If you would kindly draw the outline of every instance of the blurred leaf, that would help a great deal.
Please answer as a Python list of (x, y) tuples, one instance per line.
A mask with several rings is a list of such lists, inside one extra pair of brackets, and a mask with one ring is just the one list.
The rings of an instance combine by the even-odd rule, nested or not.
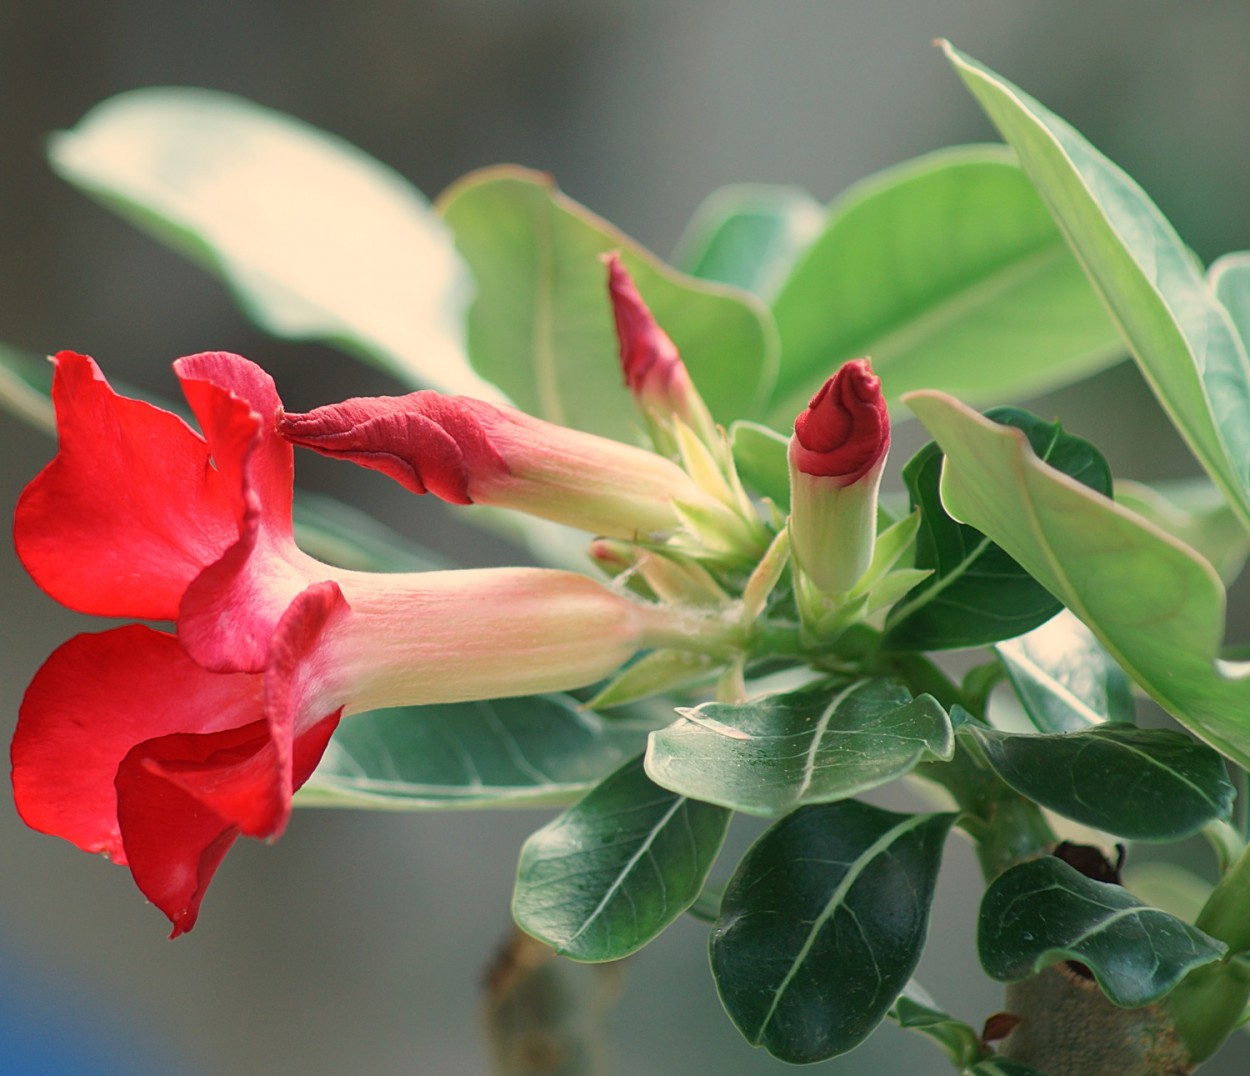
[(776, 823), (751, 847), (724, 892), (721, 917), (711, 937), (711, 964), (724, 1007), (746, 1040), (793, 1064), (810, 1063), (849, 1051), (865, 1039), (885, 1016), (905, 986), (920, 957), (943, 844), (955, 815), (902, 815), (851, 800), (799, 809)]
[(975, 737), (993, 770), (1016, 791), (1060, 815), (1096, 829), (1133, 840), (1171, 842), (1191, 835), (1212, 819), (1227, 818), (1235, 795), (1220, 754), (1176, 731), (1107, 724), (1077, 732), (1048, 735), (1008, 733), (970, 722), (960, 732)]
[(1047, 1076), (1047, 1074), (1028, 1064), (1008, 1058), (992, 1057), (983, 1060), (972, 1066), (968, 1071), (968, 1076)]
[(941, 496), (949, 513), (988, 534), (1085, 623), (1126, 673), (1191, 731), (1245, 767), (1250, 765), (1250, 667), (1223, 662), (1217, 657), (1224, 629), (1225, 591), (1208, 562), (1134, 514), (1039, 462), (1016, 430), (992, 423), (939, 393), (917, 393), (907, 401), (947, 453)]
[(55, 416), (50, 397), (52, 366), (47, 362), (39, 362), (13, 349), (0, 345), (0, 407), (25, 423), (45, 433), (55, 433)]
[(478, 294), (469, 314), (469, 354), (475, 370), (504, 389), (520, 408), (547, 421), (631, 441), (642, 424), (622, 374), (602, 255), (616, 249), (661, 327), (671, 336), (711, 411), (721, 423), (758, 414), (771, 388), (776, 362), (775, 331), (764, 305), (746, 292), (680, 275), (616, 229), (561, 193), (548, 176), (515, 167), (498, 167), (465, 176), (439, 198), (438, 205), (477, 281)]
[(1250, 535), (1218, 489), (1208, 479), (1201, 478), (1153, 485), (1117, 480), (1115, 484), (1115, 500), (1187, 545), (1210, 562), (1227, 585), (1237, 578), (1250, 552)]
[(409, 572), (437, 570), (449, 567), (446, 559), (412, 542), (391, 530), (365, 512), (329, 496), (296, 490), (293, 511), (297, 542), (303, 550), (327, 563), (350, 570), (378, 572)]
[(737, 421), (730, 428), (733, 457), (741, 478), (750, 488), (772, 500), (783, 512), (788, 508), (790, 496), (790, 483), (788, 457), (789, 439), (776, 431), (757, 423)]
[(1250, 405), (1250, 359), (1226, 309), (1216, 298), (1192, 255), (1159, 210), (1135, 182), (1066, 123), (1008, 81), (946, 44), (946, 54), (971, 92), (1019, 156), (1023, 169), (1046, 203), (1126, 339), (1145, 376), (1180, 433), (1246, 525), (1250, 525)]
[(1020, 981), (1061, 960), (1076, 960), (1087, 966), (1110, 1001), (1123, 1007), (1138, 1007), (1152, 1003), (1170, 991), (1192, 969), (1219, 960), (1227, 947), (1195, 928), (1159, 910), (1142, 905), (1123, 887), (1091, 880), (1057, 858), (1048, 856), (1012, 867), (992, 882), (981, 904), (977, 944), (982, 964), (989, 976), (1001, 981)]
[(920, 762), (951, 758), (954, 748), (950, 722), (943, 708), (928, 694), (913, 698), (901, 681), (872, 679), (834, 686), (825, 683), (782, 695), (766, 695), (742, 704), (709, 702), (692, 709), (678, 709), (679, 720), (650, 736), (646, 758), (647, 773), (659, 785), (692, 797), (756, 815), (779, 815), (801, 805), (844, 799), (905, 775)]
[(1078, 732), (1106, 721), (1132, 724), (1134, 717), (1134, 705), (1128, 678), (1085, 625), (1065, 609), (1048, 622), (1018, 638), (996, 644), (995, 649), (1023, 707), (1037, 729), (1044, 733)]
[(897, 999), (890, 1014), (901, 1028), (917, 1031), (935, 1042), (944, 1052), (958, 1070), (963, 1070), (981, 1056), (980, 1037), (973, 1028), (938, 1008), (936, 1002), (912, 979)]
[(640, 757), (625, 764), (571, 808), (526, 840), (521, 855), (513, 911), (519, 925), (563, 954), (580, 961), (604, 961), (622, 958), (646, 945), (697, 899), (726, 834), (731, 813), (718, 807), (696, 802), (655, 787), (644, 774)]
[(344, 719), (316, 771), (297, 796), (298, 805), (394, 809), (508, 807), (568, 804), (641, 749), (649, 725), (623, 720), (605, 721), (592, 712), (581, 710), (575, 700), (560, 696), (531, 697), (373, 711)]
[(805, 191), (794, 187), (751, 184), (729, 186), (714, 192), (701, 204), (684, 232), (672, 261), (676, 268), (698, 278), (736, 285), (769, 301), (785, 280), (794, 263), (820, 232), (824, 222), (824, 208)]
[(792, 422), (822, 382), (846, 360), (869, 355), (891, 401), (916, 388), (938, 388), (981, 403), (1025, 397), (1085, 376), (1121, 357), (1124, 347), (1042, 203), (1009, 152), (989, 145), (943, 149), (864, 180), (831, 205), (825, 231), (807, 251), (774, 302), (783, 360), (767, 421), (780, 427)]
[(1188, 922), (1196, 921), (1212, 892), (1213, 884), (1177, 864), (1156, 860), (1133, 862), (1125, 870), (1124, 886), (1140, 900)]
[[(921, 509), (921, 526), (916, 543), (915, 568), (934, 570), (890, 610), (883, 646), (901, 651), (965, 648), (999, 641), (1032, 630), (1060, 611), (1062, 604), (1031, 577), (1025, 569), (981, 531), (952, 520), (942, 504), (939, 488), (943, 454), (937, 444), (929, 443), (904, 467), (903, 476), (910, 492), (912, 507)], [(1109, 494), (1112, 480), (1105, 460), (1089, 442), (1064, 432), (1058, 423), (1048, 423), (1015, 408), (998, 408), (988, 413), (996, 421), (1023, 430), (1038, 457), (1086, 485)]]
[(219, 91), (170, 87), (133, 90), (110, 99), (92, 109), (73, 130), (54, 137), (49, 153), (56, 172), (171, 246), (219, 273), (249, 315), (263, 328), (281, 337), (328, 340), (349, 347), (409, 384), (489, 396), (499, 395), (473, 375), (464, 357), (463, 320), (471, 288), (448, 233), (422, 194), (396, 173), (349, 143), (283, 114)]

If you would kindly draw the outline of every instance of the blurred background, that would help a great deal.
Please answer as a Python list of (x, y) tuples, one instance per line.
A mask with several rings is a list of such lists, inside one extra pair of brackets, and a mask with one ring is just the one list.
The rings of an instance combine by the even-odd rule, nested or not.
[[(826, 0), (822, 2), (509, 0), (224, 0), (220, 2), (0, 0), (0, 341), (38, 355), (68, 347), (92, 353), (113, 377), (172, 396), (171, 359), (206, 348), (240, 351), (270, 368), (288, 405), (298, 410), (347, 395), (394, 390), (385, 377), (323, 347), (271, 341), (245, 323), (219, 284), (54, 178), (43, 161), (44, 138), (111, 94), (143, 85), (186, 84), (233, 91), (342, 135), (394, 167), (432, 197), (466, 170), (507, 160), (553, 172), (564, 190), (664, 256), (703, 197), (722, 184), (745, 181), (799, 184), (826, 201), (863, 176), (942, 145), (991, 139), (990, 129), (930, 41), (942, 35), (1028, 89), (1138, 178), (1203, 259), (1250, 245), (1250, 64), (1250, 5), (1240, 0), (1184, 5), (1158, 0)], [(169, 944), (165, 919), (142, 900), (125, 871), (23, 828), (10, 804), (0, 808), (0, 1071), (18, 1073), (487, 1073), (479, 1013), (482, 972), (505, 934), (516, 851), (546, 813), (436, 815), (299, 812), (276, 846), (241, 841), (217, 877), (195, 932)], [(744, 1044), (720, 1010), (707, 968), (705, 927), (685, 920), (624, 968), (610, 1027), (615, 1070), (623, 1076), (776, 1073), (786, 1067)], [(1155, 478), (1196, 473), (1129, 365), (1032, 405), (1099, 444), (1120, 477)], [(977, 1026), (1001, 1005), (1001, 991), (978, 971), (972, 942), (979, 880), (968, 848), (954, 840), (934, 911), (935, 928), (919, 976), (956, 1015)], [(58, 608), (24, 577), (6, 541), (0, 555), (0, 728), (8, 737), (25, 684), (59, 641), (99, 626)], [(487, 563), (508, 555), (383, 479), (301, 456), (301, 483), (331, 491), (351, 479), (350, 495), (396, 528)], [(944, 1071), (936, 1050), (887, 1026), (863, 1048), (819, 1070), (873, 1076)], [(52, 454), (51, 441), (0, 414), (0, 496), (6, 518), (21, 487)], [(1205, 1073), (1246, 1073), (1250, 1052), (1240, 1037)]]

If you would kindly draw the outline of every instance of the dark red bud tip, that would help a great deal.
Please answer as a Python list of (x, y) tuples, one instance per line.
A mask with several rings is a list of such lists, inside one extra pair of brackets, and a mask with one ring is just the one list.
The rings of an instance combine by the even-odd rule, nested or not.
[(602, 257), (609, 270), (608, 283), (620, 349), (620, 358), (627, 385), (636, 396), (644, 394), (663, 394), (672, 380), (685, 376), (684, 367), (676, 346), (655, 320), (622, 262), (618, 253), (612, 252)]
[(357, 398), (302, 414), (282, 414), (278, 421), (279, 432), (290, 442), (385, 473), (418, 495), (428, 491), (453, 504), (474, 503), (473, 488), (478, 481), (507, 472), (507, 465), (491, 441), (489, 425), (498, 412), (490, 405), (464, 397), (446, 397), (430, 390), (399, 397)]
[(827, 380), (795, 422), (795, 460), (800, 471), (808, 475), (841, 479), (841, 485), (851, 485), (865, 476), (887, 453), (890, 440), (889, 416), (881, 391), (879, 378), (873, 375), (869, 359), (859, 359), (846, 362), (835, 375)]

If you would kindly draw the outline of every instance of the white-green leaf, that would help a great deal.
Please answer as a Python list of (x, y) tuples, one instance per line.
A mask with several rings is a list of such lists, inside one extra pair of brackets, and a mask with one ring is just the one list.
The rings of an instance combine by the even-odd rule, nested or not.
[(446, 229), (420, 192), (392, 170), (345, 141), (290, 117), (228, 94), (204, 89), (168, 87), (135, 90), (111, 98), (90, 111), (73, 130), (55, 136), (49, 153), (56, 172), (166, 242), (218, 272), (251, 317), (266, 330), (283, 337), (322, 339), (347, 346), (410, 384), (498, 397), (468, 366), (463, 347), (464, 318), (472, 288)]

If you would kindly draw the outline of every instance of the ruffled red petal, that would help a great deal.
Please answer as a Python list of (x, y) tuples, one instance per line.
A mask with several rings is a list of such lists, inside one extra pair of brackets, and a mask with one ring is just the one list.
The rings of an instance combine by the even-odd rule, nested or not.
[(57, 356), (53, 388), (60, 442), (57, 457), (27, 486), (16, 507), (14, 533), (19, 556), (31, 576), (51, 596), (71, 608), (88, 614), (173, 620), (188, 583), (237, 539), (236, 493), (211, 464), (207, 444), (177, 416), (146, 403), (116, 395), (90, 357), (64, 351)]
[(276, 433), (276, 420), (282, 406), (271, 378), (253, 363), (229, 353), (203, 353), (178, 360), (174, 366), (225, 482), (238, 491), (236, 541), (188, 585), (178, 616), (180, 641), (200, 664), (216, 671), (261, 671), (266, 665), (272, 631), (295, 595), (308, 584), (309, 559), (297, 550), (292, 536), (293, 454), (291, 446)]
[(59, 647), (37, 673), (25, 695), (11, 749), (13, 784), (18, 811), (31, 828), (63, 837), (88, 852), (106, 852), (123, 864), (126, 860), (118, 818), (114, 780), (120, 763), (137, 743), (179, 732), (209, 733), (255, 722), (263, 715), (263, 678), (253, 674), (211, 674), (192, 661), (173, 636), (134, 625), (98, 634), (81, 634)]

